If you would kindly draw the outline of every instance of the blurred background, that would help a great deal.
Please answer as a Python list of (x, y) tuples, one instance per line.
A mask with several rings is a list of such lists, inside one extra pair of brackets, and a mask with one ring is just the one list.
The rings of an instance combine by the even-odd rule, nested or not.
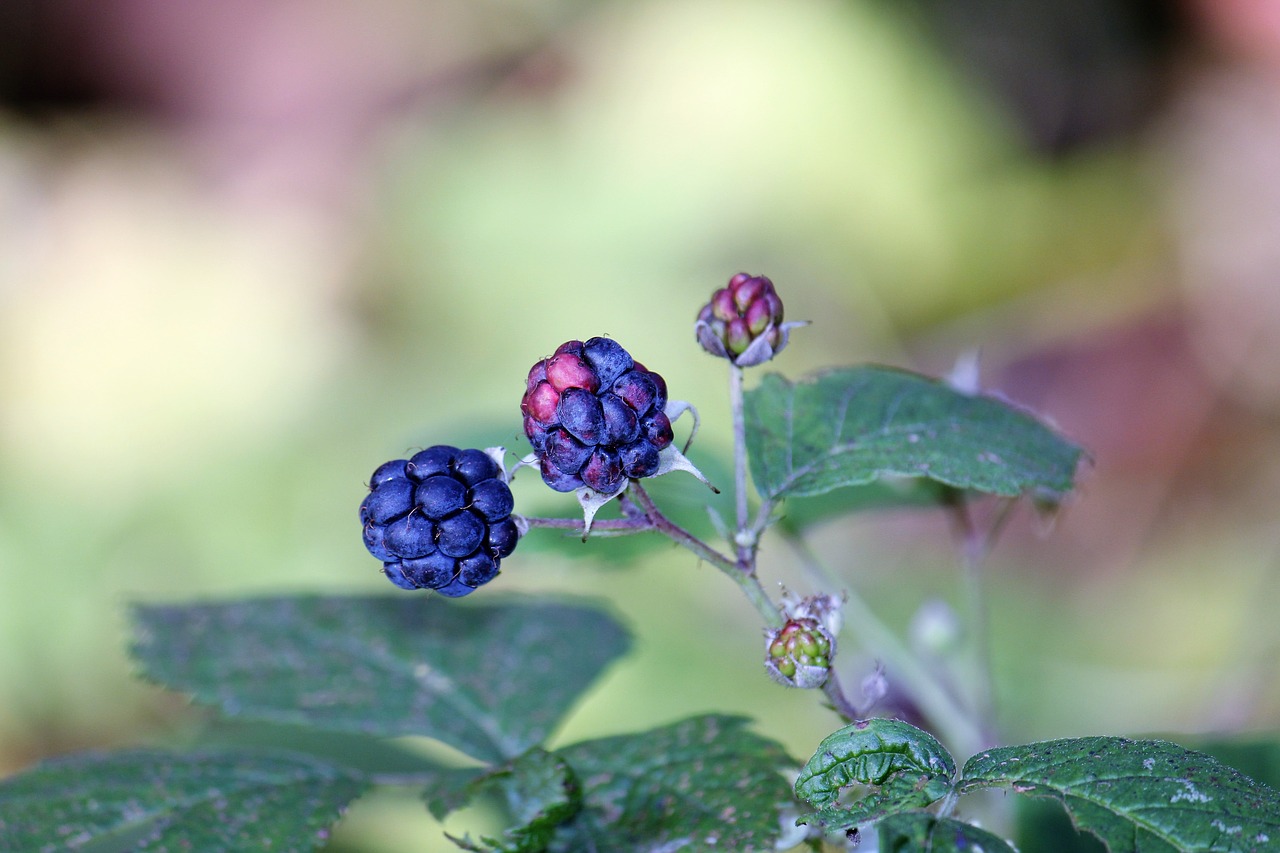
[[(127, 603), (287, 592), (390, 592), (359, 540), (356, 508), (374, 466), (428, 444), (504, 445), (523, 455), (518, 404), (527, 367), (567, 339), (610, 334), (702, 411), (703, 427), (690, 457), (725, 484), (730, 449), (724, 368), (695, 347), (691, 322), (711, 292), (739, 270), (772, 276), (793, 319), (815, 319), (771, 367), (794, 377), (824, 366), (876, 360), (941, 375), (965, 352), (980, 350), (983, 385), (1032, 407), (1092, 453), (1079, 493), (1052, 523), (1020, 511), (986, 566), (996, 682), (1005, 741), (1087, 734), (1267, 733), (1280, 722), (1280, 525), (1280, 9), (1266, 0), (1054, 0), (1032, 4), (986, 0), (522, 0), (224, 0), (9, 0), (0, 6), (0, 773), (76, 749), (181, 741), (202, 719), (179, 698), (136, 681), (127, 657)], [(636, 654), (615, 666), (569, 721), (557, 742), (636, 730), (712, 709), (748, 714), (802, 758), (838, 721), (811, 696), (763, 681), (756, 615), (719, 574), (662, 543), (580, 545), (539, 530), (486, 592), (579, 592), (609, 600), (638, 636)], [(957, 602), (959, 573), (946, 522), (938, 513), (895, 511), (856, 516), (815, 530), (815, 548), (900, 631), (929, 599)], [(356, 805), (335, 845), (399, 851), (408, 837), (440, 838), (414, 797), (386, 794)], [(514, 484), (525, 513), (572, 516), (577, 506), (525, 475)], [(817, 591), (781, 547), (765, 548), (762, 575), (802, 593)], [(660, 483), (659, 498), (701, 522), (706, 490), (690, 479)]]

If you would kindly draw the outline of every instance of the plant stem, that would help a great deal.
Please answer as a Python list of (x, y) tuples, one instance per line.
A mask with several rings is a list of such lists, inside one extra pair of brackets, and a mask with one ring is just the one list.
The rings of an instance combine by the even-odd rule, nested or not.
[(996, 742), (997, 710), (992, 667), (989, 618), (984, 591), (983, 569), (986, 557), (1010, 516), (1015, 503), (1013, 499), (1005, 499), (998, 508), (989, 528), (985, 533), (979, 530), (970, 512), (968, 501), (963, 494), (957, 494), (950, 502), (949, 506), (957, 533), (964, 576), (965, 601), (971, 639), (971, 654), (973, 662), (973, 701), (975, 713), (983, 728), (984, 740), (988, 745)]
[(744, 540), (749, 527), (749, 513), (747, 487), (747, 454), (746, 449), (743, 387), (744, 371), (739, 365), (729, 363), (729, 400), (731, 409), (734, 447), (734, 460), (736, 527), (735, 543), (739, 562), (743, 564), (750, 564), (753, 557), (755, 537), (751, 537), (751, 544)]
[(835, 669), (831, 668), (826, 681), (823, 685), (823, 692), (831, 703), (834, 710), (848, 721), (853, 722), (863, 719), (866, 714), (851, 703), (844, 692)]
[(780, 628), (785, 621), (777, 607), (769, 598), (759, 581), (751, 564), (733, 559), (710, 546), (672, 521), (661, 512), (638, 481), (632, 481), (629, 492), (643, 510), (648, 521), (658, 530), (702, 559), (716, 566), (739, 586), (770, 628)]
[[(646, 532), (654, 529), (654, 524), (646, 517), (630, 518), (594, 520), (591, 528), (592, 532), (600, 531), (624, 534)], [(569, 530), (582, 535), (584, 528), (584, 523), (581, 519), (567, 518), (527, 517), (523, 519), (532, 527)]]

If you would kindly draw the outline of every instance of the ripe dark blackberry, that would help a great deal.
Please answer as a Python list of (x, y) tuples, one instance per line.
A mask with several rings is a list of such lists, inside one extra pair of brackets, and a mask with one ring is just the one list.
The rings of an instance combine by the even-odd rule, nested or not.
[(430, 588), (452, 598), (466, 595), (498, 575), (500, 561), (514, 551), (520, 534), (512, 515), (514, 502), (500, 466), (485, 451), (440, 445), (423, 450), (407, 460), (392, 460), (375, 470), (359, 512), (365, 546), (382, 563), (385, 576), (402, 589)]
[(659, 470), (659, 452), (672, 442), (672, 428), (666, 413), (667, 389), (661, 377), (634, 361), (629, 352), (610, 338), (596, 337), (583, 342), (574, 340), (561, 345), (550, 357), (538, 361), (529, 372), (521, 405), (525, 432), (538, 459), (544, 482), (557, 491), (571, 491), (586, 486), (604, 495), (619, 491), (627, 480), (651, 476)]

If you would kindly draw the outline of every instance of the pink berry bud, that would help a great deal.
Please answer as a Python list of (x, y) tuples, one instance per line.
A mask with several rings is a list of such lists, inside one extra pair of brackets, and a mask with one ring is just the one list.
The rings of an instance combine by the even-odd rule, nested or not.
[(766, 651), (764, 663), (767, 671), (774, 680), (787, 686), (806, 688), (820, 687), (827, 679), (834, 654), (835, 640), (819, 620), (811, 618), (792, 618), (780, 629), (766, 632)]
[(710, 354), (731, 360), (740, 367), (753, 366), (769, 360), (786, 346), (790, 328), (800, 324), (784, 324), (783, 306), (769, 278), (739, 273), (732, 277), (727, 286), (714, 292), (710, 300), (700, 311), (695, 324), (695, 333), (700, 344)]

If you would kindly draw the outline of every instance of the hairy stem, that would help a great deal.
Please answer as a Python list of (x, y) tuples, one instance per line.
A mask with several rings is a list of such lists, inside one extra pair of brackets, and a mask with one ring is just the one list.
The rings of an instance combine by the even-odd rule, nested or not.
[(866, 714), (866, 710), (861, 710), (848, 699), (841, 686), (836, 671), (832, 667), (822, 689), (836, 712), (850, 723), (863, 719)]
[[(747, 487), (747, 455), (746, 450), (743, 388), (744, 372), (737, 364), (729, 363), (729, 397), (732, 419), (734, 450), (735, 506), (736, 512), (735, 545), (739, 562), (743, 564), (751, 564), (754, 546), (746, 541), (745, 535), (749, 529), (749, 513)], [(756, 537), (752, 536), (750, 542), (754, 543)]]
[(785, 623), (776, 605), (770, 600), (754, 571), (754, 566), (732, 558), (713, 548), (672, 521), (661, 512), (638, 481), (632, 481), (628, 492), (644, 512), (646, 518), (656, 530), (661, 532), (702, 559), (716, 566), (739, 586), (770, 628), (779, 628)]
[[(634, 533), (647, 532), (656, 528), (648, 517), (628, 518), (595, 520), (591, 527), (592, 532), (608, 532), (620, 535)], [(568, 530), (581, 535), (584, 531), (583, 519), (563, 518), (529, 517), (525, 516), (524, 520), (532, 527)]]

